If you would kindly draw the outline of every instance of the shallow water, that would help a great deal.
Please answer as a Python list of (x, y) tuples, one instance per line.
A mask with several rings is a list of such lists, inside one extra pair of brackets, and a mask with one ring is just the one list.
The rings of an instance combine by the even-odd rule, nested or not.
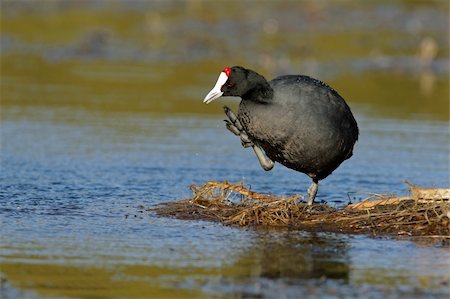
[[(3, 290), (7, 295), (17, 288), (32, 288), (38, 295), (77, 296), (109, 296), (113, 294), (134, 297), (140, 294), (177, 297), (166, 290), (176, 288), (181, 296), (254, 296), (295, 298), (300, 293), (331, 296), (355, 296), (368, 293), (376, 297), (388, 295), (409, 297), (423, 294), (448, 295), (448, 272), (450, 253), (444, 246), (425, 246), (409, 241), (297, 231), (273, 231), (231, 228), (215, 223), (160, 218), (139, 208), (140, 204), (147, 207), (161, 202), (189, 197), (189, 184), (216, 180), (245, 181), (255, 190), (280, 194), (304, 193), (309, 183), (307, 177), (278, 165), (270, 172), (262, 171), (252, 151), (242, 149), (236, 137), (225, 130), (220, 117), (201, 118), (197, 116), (162, 117), (154, 115), (120, 114), (100, 117), (95, 113), (78, 111), (75, 115), (69, 110), (7, 109), (2, 120), (2, 136), (6, 141), (2, 149), (1, 198), (1, 253), (2, 273), (14, 288)], [(346, 204), (348, 192), (405, 193), (404, 178), (422, 186), (445, 186), (448, 181), (448, 124), (434, 121), (415, 122), (373, 118), (357, 113), (362, 135), (353, 157), (321, 183), (318, 199), (334, 205)], [(86, 273), (95, 280), (104, 281), (104, 288), (96, 289), (83, 279)], [(70, 293), (72, 280), (81, 286), (78, 293)], [(130, 293), (113, 293), (116, 288)], [(124, 286), (118, 286), (117, 278)]]
[(90, 1), (37, 2), (1, 1), (1, 99), (0, 246), (1, 298), (289, 298), (344, 297), (393, 298), (436, 297), (449, 298), (450, 262), (449, 244), (415, 239), (280, 230), (240, 229), (203, 221), (187, 221), (157, 217), (141, 208), (190, 196), (189, 186), (212, 180), (248, 183), (255, 191), (286, 195), (305, 192), (310, 182), (307, 177), (277, 164), (271, 172), (262, 171), (252, 150), (242, 148), (238, 139), (223, 128), (222, 104), (237, 108), (237, 100), (223, 99), (206, 106), (201, 101), (225, 65), (240, 64), (250, 67), (270, 78), (282, 74), (299, 72), (325, 80), (347, 99), (362, 131), (352, 158), (341, 165), (330, 177), (321, 182), (317, 199), (338, 207), (365, 197), (369, 193), (408, 193), (404, 179), (425, 187), (448, 187), (450, 179), (448, 59), (448, 3), (444, 1), (328, 2), (307, 1), (261, 2), (219, 1)]

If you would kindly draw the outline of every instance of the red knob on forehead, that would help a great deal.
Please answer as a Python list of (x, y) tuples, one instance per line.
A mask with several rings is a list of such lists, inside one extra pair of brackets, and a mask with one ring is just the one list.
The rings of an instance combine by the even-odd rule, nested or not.
[(231, 72), (231, 68), (229, 67), (225, 67), (223, 71), (227, 76), (228, 77), (229, 77)]

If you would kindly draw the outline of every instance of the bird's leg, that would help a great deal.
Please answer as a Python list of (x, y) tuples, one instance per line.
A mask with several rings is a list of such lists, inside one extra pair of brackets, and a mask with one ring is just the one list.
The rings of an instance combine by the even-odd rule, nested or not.
[(229, 120), (225, 120), (226, 125), (227, 129), (237, 136), (241, 137), (240, 138), (243, 148), (252, 147), (263, 169), (267, 171), (271, 170), (274, 166), (274, 162), (266, 156), (262, 148), (255, 144), (251, 141), (239, 120), (236, 115), (232, 112), (230, 108), (224, 105), (224, 110)]
[(252, 146), (252, 147), (259, 161), (261, 166), (264, 170), (269, 171), (273, 168), (275, 163), (269, 158), (265, 155), (264, 151), (259, 146), (255, 145)]
[(318, 190), (318, 180), (316, 179), (312, 179), (312, 182), (309, 188), (308, 189), (308, 199), (307, 203), (309, 206), (313, 205), (314, 201), (315, 198)]

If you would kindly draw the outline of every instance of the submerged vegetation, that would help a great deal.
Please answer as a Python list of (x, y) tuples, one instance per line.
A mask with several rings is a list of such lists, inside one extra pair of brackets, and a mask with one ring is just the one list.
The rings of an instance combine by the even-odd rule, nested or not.
[(336, 208), (323, 204), (318, 204), (311, 207), (300, 201), (302, 195), (295, 195), (285, 198), (276, 196), (257, 193), (246, 188), (244, 184), (230, 184), (226, 182), (208, 182), (201, 186), (190, 186), (193, 193), (192, 198), (180, 201), (164, 203), (149, 209), (162, 216), (172, 216), (182, 219), (199, 219), (219, 221), (227, 225), (275, 227), (286, 227), (300, 229), (352, 233), (366, 233), (376, 235), (384, 234), (414, 236), (442, 237), (446, 238), (450, 237), (450, 203), (448, 199), (449, 189), (427, 189), (411, 186), (411, 196), (401, 198), (392, 196), (372, 195), (360, 203), (348, 205), (344, 208)]

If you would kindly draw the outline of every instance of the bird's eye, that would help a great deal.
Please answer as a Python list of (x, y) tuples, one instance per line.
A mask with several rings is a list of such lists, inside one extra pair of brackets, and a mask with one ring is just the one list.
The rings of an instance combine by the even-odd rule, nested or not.
[(230, 80), (227, 84), (227, 87), (231, 88), (235, 86), (235, 83), (231, 81)]

